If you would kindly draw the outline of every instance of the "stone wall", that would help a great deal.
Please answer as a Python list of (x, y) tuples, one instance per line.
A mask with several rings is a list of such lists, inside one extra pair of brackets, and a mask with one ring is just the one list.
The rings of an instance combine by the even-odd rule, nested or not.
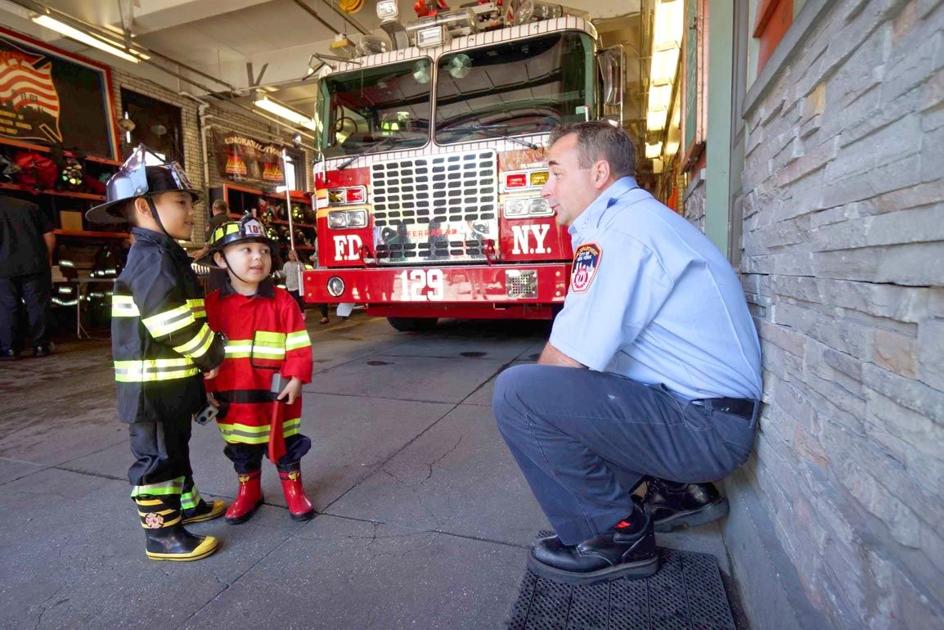
[[(765, 405), (754, 458), (727, 484), (733, 511), (724, 532), (748, 611), (756, 627), (939, 628), (944, 612), (944, 377), (944, 3), (940, 0), (838, 0), (831, 3), (774, 76), (772, 88), (748, 111), (745, 165), (742, 180), (744, 203), (742, 278), (763, 341)], [(759, 567), (766, 562), (789, 585), (773, 597)]]
[(690, 174), (690, 180), (686, 188), (683, 192), (683, 204), (682, 213), (685, 218), (704, 232), (706, 194), (705, 169), (703, 168), (697, 170)]

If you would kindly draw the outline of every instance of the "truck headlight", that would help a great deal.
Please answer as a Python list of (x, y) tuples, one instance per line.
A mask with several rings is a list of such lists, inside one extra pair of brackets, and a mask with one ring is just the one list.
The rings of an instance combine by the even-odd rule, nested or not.
[(344, 281), (339, 276), (333, 276), (327, 281), (327, 285), (326, 287), (329, 294), (334, 297), (338, 297), (343, 294), (345, 287)]
[(505, 200), (503, 208), (505, 218), (511, 219), (541, 216), (549, 216), (553, 213), (548, 203), (545, 199), (538, 197), (533, 198), (513, 198)]
[(328, 226), (332, 229), (359, 228), (367, 226), (367, 214), (365, 210), (341, 210), (328, 213)]

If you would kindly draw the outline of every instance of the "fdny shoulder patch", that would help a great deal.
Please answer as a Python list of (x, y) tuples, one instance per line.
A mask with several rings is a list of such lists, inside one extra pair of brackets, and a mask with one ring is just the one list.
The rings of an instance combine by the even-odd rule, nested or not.
[(575, 252), (572, 266), (571, 283), (571, 290), (577, 292), (584, 292), (590, 287), (600, 263), (602, 255), (602, 250), (596, 243), (588, 243), (580, 246)]

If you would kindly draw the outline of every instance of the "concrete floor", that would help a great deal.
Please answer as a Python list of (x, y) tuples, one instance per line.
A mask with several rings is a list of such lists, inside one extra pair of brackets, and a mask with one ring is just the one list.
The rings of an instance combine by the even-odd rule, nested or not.
[[(302, 463), (305, 485), (319, 513), (312, 522), (300, 524), (289, 520), (275, 470), (267, 463), (262, 473), (266, 503), (251, 521), (235, 527), (219, 520), (190, 527), (223, 538), (222, 551), (194, 564), (148, 562), (125, 476), (130, 460), (125, 426), (115, 419), (110, 350), (106, 339), (63, 343), (53, 357), (0, 364), (0, 628), (228, 627), (331, 628), (500, 628), (509, 612), (523, 574), (528, 543), (547, 523), (497, 432), (489, 406), (493, 378), (511, 363), (535, 361), (545, 339), (545, 326), (528, 324), (447, 322), (430, 334), (397, 333), (385, 323), (359, 314), (347, 321), (311, 326), (316, 376), (306, 388), (303, 430), (315, 444)], [(191, 447), (196, 480), (203, 495), (230, 499), (237, 483), (215, 428), (195, 426)], [(716, 554), (724, 573), (730, 573), (718, 528), (713, 526), (658, 538), (661, 545)]]

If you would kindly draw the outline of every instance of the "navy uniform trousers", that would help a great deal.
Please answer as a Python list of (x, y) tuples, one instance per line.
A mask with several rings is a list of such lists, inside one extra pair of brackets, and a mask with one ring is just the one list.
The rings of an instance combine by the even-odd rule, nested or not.
[(492, 405), (500, 431), (543, 510), (563, 544), (573, 545), (604, 532), (632, 511), (630, 494), (647, 475), (685, 483), (713, 481), (723, 478), (746, 461), (753, 446), (754, 432), (760, 405), (756, 404), (750, 417), (731, 414), (677, 398), (664, 387), (645, 385), (615, 374), (584, 369), (541, 365), (515, 366), (498, 375)]

